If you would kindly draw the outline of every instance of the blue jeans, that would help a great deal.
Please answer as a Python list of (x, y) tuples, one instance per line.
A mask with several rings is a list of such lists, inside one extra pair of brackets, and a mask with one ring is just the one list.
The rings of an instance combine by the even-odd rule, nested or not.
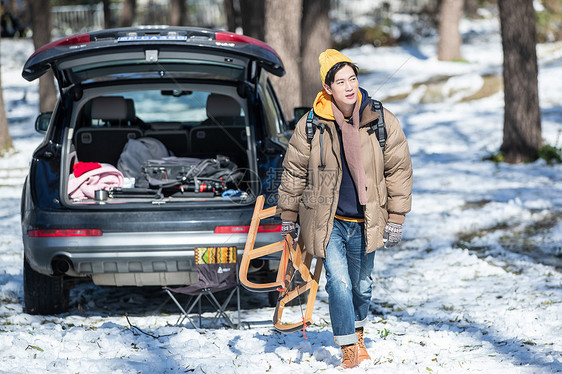
[(340, 346), (357, 343), (355, 329), (365, 326), (370, 303), (372, 290), (372, 281), (371, 274), (374, 267), (375, 252), (365, 253), (364, 223), (351, 222), (334, 219), (333, 229), (326, 250), (326, 256), (323, 260), (327, 278), (326, 289), (329, 296), (329, 309), (335, 343)]

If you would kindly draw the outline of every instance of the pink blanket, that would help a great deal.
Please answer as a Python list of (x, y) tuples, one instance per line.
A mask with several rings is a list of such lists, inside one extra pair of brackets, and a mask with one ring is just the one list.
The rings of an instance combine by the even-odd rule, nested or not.
[(95, 190), (107, 190), (112, 187), (122, 187), (124, 179), (123, 175), (120, 171), (110, 164), (101, 163), (101, 167), (86, 172), (77, 177), (73, 174), (69, 175), (68, 188), (68, 192), (71, 199), (79, 199), (94, 198)]

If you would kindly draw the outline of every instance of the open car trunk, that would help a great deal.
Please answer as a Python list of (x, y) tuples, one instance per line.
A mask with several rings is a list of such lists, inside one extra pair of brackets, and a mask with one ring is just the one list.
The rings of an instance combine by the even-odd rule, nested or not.
[[(113, 207), (136, 203), (153, 204), (181, 203), (198, 204), (251, 204), (259, 193), (260, 183), (257, 172), (256, 142), (264, 137), (262, 128), (252, 124), (264, 123), (265, 118), (258, 108), (258, 82), (264, 70), (279, 77), (285, 73), (282, 62), (274, 50), (263, 42), (241, 35), (226, 32), (184, 27), (147, 26), (143, 27), (105, 30), (63, 38), (39, 48), (25, 63), (22, 75), (30, 82), (52, 69), (58, 83), (63, 107), (54, 113), (55, 129), (65, 128), (62, 152), (60, 199), (67, 206), (100, 206)], [(60, 113), (71, 113), (71, 118), (65, 118)], [(213, 168), (215, 173), (201, 173)]]
[(61, 198), (68, 206), (118, 208), (128, 204), (158, 206), (176, 204), (215, 206), (252, 204), (260, 189), (254, 142), (254, 128), (252, 128), (246, 100), (239, 96), (235, 87), (190, 84), (154, 85), (139, 86), (137, 82), (134, 86), (122, 86), (108, 93), (108, 88), (84, 90), (82, 99), (77, 101), (71, 126), (67, 130), (63, 147), (62, 172), (66, 178), (61, 178)]

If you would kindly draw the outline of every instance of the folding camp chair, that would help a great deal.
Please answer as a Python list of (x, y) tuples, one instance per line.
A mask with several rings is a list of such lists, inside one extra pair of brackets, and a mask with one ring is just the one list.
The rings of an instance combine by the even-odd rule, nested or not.
[[(198, 282), (188, 286), (176, 288), (164, 287), (164, 289), (181, 311), (181, 313), (175, 325), (182, 325), (186, 319), (197, 329), (202, 327), (202, 303), (203, 295), (209, 303), (215, 314), (207, 327), (212, 328), (222, 319), (229, 328), (235, 328), (240, 325), (240, 297), (236, 256), (236, 247), (212, 247), (208, 248), (195, 248), (195, 262), (199, 278)], [(237, 324), (234, 324), (225, 311), (235, 293), (238, 318)], [(190, 296), (184, 308), (174, 294), (184, 294)], [(217, 296), (227, 294), (223, 301), (219, 302)], [(197, 325), (192, 317), (194, 314), (199, 317)], [(197, 305), (197, 312), (191, 313)], [(218, 295), (219, 291), (225, 291)]]

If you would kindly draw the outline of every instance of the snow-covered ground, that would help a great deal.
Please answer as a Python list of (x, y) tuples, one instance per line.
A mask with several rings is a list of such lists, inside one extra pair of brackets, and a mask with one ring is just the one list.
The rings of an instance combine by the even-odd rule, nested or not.
[[(374, 292), (366, 342), (373, 359), (348, 372), (384, 373), (550, 373), (562, 370), (562, 165), (549, 166), (543, 161), (520, 165), (505, 165), (481, 160), (501, 146), (503, 119), (503, 92), (496, 90), (478, 100), (462, 101), (480, 90), (488, 78), (501, 73), (501, 47), (496, 20), (461, 25), (468, 42), (463, 47), (464, 63), (437, 62), (434, 43), (378, 49), (367, 46), (345, 51), (360, 67), (362, 86), (377, 98), (400, 97), (400, 101), (385, 101), (385, 105), (398, 116), (407, 135), (413, 159), (415, 179), (412, 213), (406, 219), (403, 245), (396, 249), (382, 249), (376, 257)], [(19, 215), (20, 192), (32, 151), (42, 138), (32, 130), (37, 110), (37, 85), (21, 79), (21, 65), (33, 50), (30, 41), (1, 41), (2, 81), (15, 152), (0, 160), (0, 373), (292, 373), (339, 372), (340, 350), (334, 345), (329, 323), (327, 296), (321, 283), (313, 316), (315, 324), (306, 330), (306, 340), (301, 333), (281, 334), (271, 328), (272, 311), (263, 295), (243, 291), (242, 319), (251, 326), (242, 330), (212, 329), (199, 332), (191, 328), (170, 326), (178, 317), (160, 289), (110, 288), (80, 285), (71, 292), (71, 309), (68, 314), (43, 317), (22, 313), (22, 249)], [(539, 45), (539, 84), (544, 141), (562, 147), (562, 45)], [(300, 318), (299, 307), (285, 315)]]

